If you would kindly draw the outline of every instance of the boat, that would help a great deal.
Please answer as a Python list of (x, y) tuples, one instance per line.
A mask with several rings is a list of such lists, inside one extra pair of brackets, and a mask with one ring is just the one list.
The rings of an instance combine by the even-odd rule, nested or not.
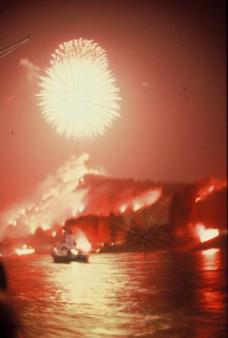
[(71, 262), (67, 256), (63, 256), (57, 255), (53, 253), (51, 254), (52, 256), (55, 264), (56, 263), (69, 263)]
[(54, 248), (52, 253), (51, 254), (55, 263), (66, 263), (77, 262), (88, 263), (89, 261), (89, 255), (78, 250), (70, 250), (72, 251), (66, 250), (62, 251), (64, 250), (59, 251), (57, 248)]
[(87, 252), (82, 249), (75, 240), (74, 236), (70, 230), (68, 230), (65, 235), (65, 237), (63, 241), (57, 243), (53, 250), (51, 254), (55, 263), (62, 263), (79, 262), (88, 263), (89, 259), (89, 256)]
[(89, 258), (87, 254), (68, 255), (57, 255), (53, 253), (52, 252), (52, 256), (55, 263), (63, 263), (80, 262), (87, 263), (89, 262)]

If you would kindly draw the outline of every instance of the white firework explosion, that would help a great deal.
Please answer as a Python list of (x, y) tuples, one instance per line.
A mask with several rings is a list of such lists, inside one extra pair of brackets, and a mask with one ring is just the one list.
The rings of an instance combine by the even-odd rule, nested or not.
[(119, 118), (120, 99), (119, 90), (117, 86), (116, 81), (109, 67), (106, 52), (99, 46), (91, 40), (78, 39), (66, 42), (60, 45), (53, 55), (50, 62), (51, 66), (45, 70), (46, 75), (40, 77), (41, 82), (39, 84), (41, 89), (38, 95), (43, 118), (53, 127), (55, 127), (57, 131), (60, 135), (64, 134), (68, 138), (72, 137), (89, 138), (99, 135), (103, 135), (107, 127), (111, 125), (114, 119)]

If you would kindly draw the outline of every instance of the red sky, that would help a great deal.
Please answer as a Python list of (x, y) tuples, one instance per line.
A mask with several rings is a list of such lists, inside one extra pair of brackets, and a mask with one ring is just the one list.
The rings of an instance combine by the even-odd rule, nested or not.
[[(16, 4), (7, 1), (0, 5), (0, 49), (29, 34), (34, 35), (32, 40), (0, 60), (0, 192), (0, 211), (14, 202), (27, 197), (33, 190), (49, 173), (53, 173), (72, 154), (79, 155), (85, 151), (90, 154), (92, 161), (104, 167), (112, 177), (132, 177), (136, 179), (150, 179), (154, 181), (193, 181), (212, 174), (223, 179), (226, 175), (226, 66), (225, 1), (145, 1), (141, 0), (115, 1), (47, 1), (21, 1)], [(59, 135), (42, 119), (35, 95), (38, 91), (36, 81), (30, 82), (24, 67), (20, 66), (20, 60), (26, 58), (35, 65), (43, 69), (49, 65), (50, 54), (56, 49), (59, 43), (79, 37), (92, 39), (101, 45), (107, 52), (111, 67), (118, 82), (122, 98), (121, 111), (122, 118), (116, 121), (104, 136), (88, 141), (69, 140)]]

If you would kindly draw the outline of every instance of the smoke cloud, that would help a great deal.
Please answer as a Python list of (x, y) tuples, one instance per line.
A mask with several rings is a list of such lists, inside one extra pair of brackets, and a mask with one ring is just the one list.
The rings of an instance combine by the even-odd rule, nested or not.
[(30, 60), (26, 58), (21, 58), (19, 64), (25, 69), (27, 76), (27, 78), (29, 82), (32, 82), (38, 78), (40, 70), (41, 70), (40, 67), (39, 67), (31, 62)]

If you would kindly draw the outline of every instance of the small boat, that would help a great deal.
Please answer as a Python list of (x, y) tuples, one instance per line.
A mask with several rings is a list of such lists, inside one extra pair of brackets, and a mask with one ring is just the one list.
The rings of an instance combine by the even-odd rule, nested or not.
[(55, 263), (62, 263), (79, 262), (88, 263), (89, 259), (89, 257), (88, 253), (83, 250), (78, 244), (75, 240), (74, 236), (70, 230), (68, 230), (65, 235), (64, 241), (58, 242), (53, 249), (52, 253), (51, 254)]
[(76, 250), (76, 252), (69, 252), (71, 251), (65, 252), (58, 252), (58, 251), (55, 247), (53, 251), (52, 254), (51, 254), (55, 263), (62, 263), (79, 262), (88, 263), (89, 261), (89, 255), (80, 251)]

